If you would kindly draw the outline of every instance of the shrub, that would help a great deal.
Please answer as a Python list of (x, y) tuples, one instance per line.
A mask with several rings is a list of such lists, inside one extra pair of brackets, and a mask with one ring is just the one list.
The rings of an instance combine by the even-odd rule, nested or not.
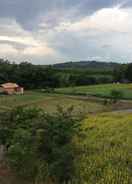
[(118, 90), (113, 90), (110, 92), (111, 100), (112, 98), (112, 103), (116, 103), (118, 101), (123, 98), (123, 92)]
[(43, 112), (42, 110), (25, 108), (18, 108), (9, 112), (5, 119), (4, 117), (1, 124), (1, 131), (5, 129), (9, 131), (9, 134), (7, 134), (7, 137), (3, 136), (3, 144), (8, 145), (7, 154), (8, 161), (11, 167), (19, 177), (25, 178), (27, 180), (33, 182), (43, 182), (51, 180), (52, 182), (57, 184), (61, 183), (65, 181), (69, 181), (73, 177), (74, 173), (74, 166), (73, 162), (75, 154), (75, 144), (73, 141), (74, 136), (77, 134), (79, 126), (79, 120), (71, 116), (72, 107), (65, 111), (59, 107), (57, 113), (50, 115)]

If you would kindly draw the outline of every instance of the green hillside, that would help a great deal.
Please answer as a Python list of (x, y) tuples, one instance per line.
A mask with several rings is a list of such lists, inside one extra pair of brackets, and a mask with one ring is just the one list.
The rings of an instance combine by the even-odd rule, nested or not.
[(105, 62), (89, 61), (82, 61), (72, 62), (73, 61), (69, 62), (61, 63), (53, 65), (55, 68), (68, 69), (68, 68), (71, 69), (71, 68), (78, 69), (76, 68), (81, 69), (86, 69), (93, 70), (102, 71), (107, 70), (105, 71), (110, 71), (120, 66), (121, 64), (110, 62), (109, 63)]
[(67, 94), (84, 95), (88, 95), (100, 97), (109, 97), (112, 95), (110, 94), (112, 90), (118, 90), (122, 92), (123, 94), (123, 98), (126, 99), (132, 99), (132, 84), (102, 84), (104, 85), (100, 84), (102, 85), (94, 85), (84, 86), (76, 87), (62, 88), (56, 89), (56, 92), (59, 93)]

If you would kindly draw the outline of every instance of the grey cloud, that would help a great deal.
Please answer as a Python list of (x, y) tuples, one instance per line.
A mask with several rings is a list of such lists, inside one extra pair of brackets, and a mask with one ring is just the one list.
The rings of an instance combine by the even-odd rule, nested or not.
[(110, 44), (106, 44), (102, 45), (103, 50), (104, 49), (108, 49), (112, 47), (112, 45)]
[(57, 10), (59, 11), (64, 8), (69, 9), (69, 7), (73, 6), (79, 2), (78, 0), (77, 0), (75, 4), (75, 1), (57, 0), (52, 0), (48, 1), (42, 0), (5, 0), (1, 0), (0, 3), (0, 17), (10, 17), (14, 18), (25, 27), (30, 28), (34, 23), (37, 17), (42, 14), (45, 15), (55, 10), (57, 11)]
[[(26, 59), (35, 63), (40, 63), (44, 64), (45, 62), (50, 63), (67, 60), (81, 60), (96, 57), (105, 58), (109, 57), (114, 59), (121, 56), (124, 50), (124, 56), (126, 53), (130, 59), (131, 54), (127, 54), (128, 47), (128, 43), (127, 34), (122, 32), (122, 30), (117, 32), (110, 32), (110, 36), (108, 33), (100, 32), (96, 30), (87, 30), (87, 37), (80, 35), (78, 30), (76, 34), (65, 30), (61, 32), (57, 32), (54, 28), (56, 28), (59, 23), (69, 20), (70, 22), (74, 21), (78, 21), (84, 17), (92, 14), (98, 10), (114, 6), (120, 3), (122, 4), (122, 7), (128, 7), (132, 6), (131, 0), (72, 0), (0, 0), (0, 18), (8, 18), (9, 20), (9, 24), (10, 26), (10, 19), (16, 20), (17, 22), (11, 24), (13, 26), (8, 28), (8, 22), (3, 28), (4, 22), (1, 21), (0, 30), (0, 36), (5, 35), (12, 38), (16, 36), (22, 38), (22, 39), (30, 37), (34, 40), (42, 44), (46, 42), (49, 48), (54, 48), (56, 55), (50, 56), (40, 56), (36, 55), (32, 56), (24, 55), (11, 56), (9, 57), (19, 61), (23, 59), (24, 60)], [(7, 41), (0, 41), (0, 44), (10, 45), (14, 48), (19, 51), (23, 50), (28, 46), (21, 43), (23, 42), (10, 41), (6, 40)], [(127, 49), (125, 49), (120, 45), (125, 41), (125, 45), (127, 45)], [(32, 44), (29, 40), (29, 48)], [(16, 24), (17, 24), (18, 23), (18, 29)]]
[[(59, 13), (62, 9), (62, 13), (61, 16), (68, 16), (69, 12), (72, 9), (76, 9), (77, 7), (77, 11), (75, 15), (72, 14), (70, 18), (72, 19), (92, 13), (97, 10), (101, 8), (107, 7), (117, 3), (121, 2), (121, 0), (81, 0), (83, 1), (77, 0), (49, 0), (51, 1), (45, 0), (0, 0), (0, 17), (11, 17), (15, 19), (20, 23), (27, 29), (31, 29), (35, 26), (37, 22), (37, 18), (42, 15), (46, 17), (48, 19), (44, 21), (46, 21), (50, 24), (54, 24), (55, 23), (60, 19), (60, 15)], [(51, 13), (56, 11), (57, 13), (58, 11), (58, 17)]]
[(22, 51), (20, 50), (24, 50), (27, 46), (28, 47), (27, 45), (18, 43), (19, 42), (11, 41), (0, 41), (1, 46), (3, 44), (7, 44), (12, 46), (16, 49)]
[(132, 5), (132, 1), (130, 0), (126, 0), (122, 1), (122, 7), (127, 8), (131, 7)]

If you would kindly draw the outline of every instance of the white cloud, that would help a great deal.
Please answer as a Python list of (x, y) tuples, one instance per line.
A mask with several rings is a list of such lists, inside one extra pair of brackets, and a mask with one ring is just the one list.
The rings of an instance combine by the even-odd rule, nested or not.
[(52, 55), (54, 54), (54, 50), (53, 49), (46, 46), (47, 45), (44, 45), (40, 46), (42, 45), (38, 46), (34, 47), (35, 46), (31, 47), (27, 47), (26, 50), (25, 48), (23, 54), (26, 55), (35, 56), (33, 55), (37, 56), (41, 56)]
[(47, 42), (43, 40), (43, 41), (38, 39), (36, 34), (32, 33), (33, 32), (25, 31), (15, 20), (5, 19), (0, 19), (0, 43), (1, 41), (0, 48), (0, 56), (3, 56), (3, 54), (7, 55), (13, 55), (13, 56), (18, 54), (19, 57), (25, 57), (34, 56), (38, 57), (41, 56), (45, 56), (54, 54), (54, 50), (48, 46)]
[(120, 62), (122, 58), (126, 60), (131, 60), (132, 58), (131, 49), (132, 51), (132, 43), (131, 39), (132, 35), (132, 9), (128, 8), (122, 8), (122, 5), (114, 7), (108, 8), (104, 8), (97, 11), (91, 15), (78, 19), (77, 21), (66, 18), (60, 18), (60, 22), (51, 27), (50, 23), (48, 24), (49, 20), (45, 22), (41, 22), (39, 21), (36, 29), (31, 31), (27, 31), (22, 28), (15, 20), (9, 19), (0, 19), (0, 57), (4, 55), (18, 59), (28, 59), (36, 61), (46, 61), (51, 63), (59, 61), (74, 60), (80, 60), (84, 59), (95, 58), (98, 60), (110, 60), (114, 61), (119, 60)]
[(0, 54), (4, 56), (5, 55), (8, 53), (15, 55), (18, 54), (18, 51), (10, 45), (6, 44), (0, 44)]
[(88, 16), (78, 21), (73, 23), (69, 22), (63, 22), (55, 29), (58, 31), (71, 31), (73, 32), (90, 30), (90, 29), (98, 31), (108, 32), (112, 31), (123, 32), (131, 32), (132, 30), (132, 20), (131, 22), (132, 16), (132, 9), (121, 9), (118, 7), (115, 7), (111, 8), (105, 8), (100, 10), (96, 12), (90, 16)]
[[(120, 61), (123, 59), (126, 61), (130, 61), (132, 60), (132, 56), (131, 52), (132, 48), (132, 43), (131, 39), (132, 35), (132, 8), (121, 8), (121, 6), (115, 6), (117, 7), (108, 8), (104, 8), (99, 10), (90, 16), (87, 16), (75, 22), (72, 22), (68, 21), (62, 22), (56, 27), (54, 31), (56, 34), (58, 39), (56, 39), (57, 41), (58, 46), (59, 44), (65, 48), (61, 50), (68, 55), (69, 49), (70, 48), (76, 50), (76, 53), (74, 50), (73, 53), (72, 58), (77, 58), (75, 57), (81, 55), (82, 59), (93, 58), (104, 58), (104, 60)], [(109, 47), (104, 47), (104, 45), (109, 45)], [(61, 41), (59, 43), (59, 37)], [(66, 46), (64, 47), (64, 46), (66, 42)], [(69, 45), (68, 49), (67, 45)], [(70, 54), (72, 54), (71, 50)]]
[(29, 37), (25, 36), (27, 37), (21, 36), (12, 36), (14, 37), (8, 36), (0, 36), (0, 41), (14, 42), (20, 44), (24, 44), (22, 45), (28, 46), (32, 45), (35, 46), (39, 46), (39, 42), (38, 44), (37, 41), (34, 40), (31, 36)]

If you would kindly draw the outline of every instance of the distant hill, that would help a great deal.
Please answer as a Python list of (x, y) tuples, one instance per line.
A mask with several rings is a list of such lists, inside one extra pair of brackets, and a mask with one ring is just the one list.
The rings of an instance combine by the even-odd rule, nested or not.
[(105, 62), (89, 61), (81, 61), (77, 62), (70, 62), (55, 64), (53, 66), (58, 69), (82, 69), (97, 70), (106, 70), (110, 71), (120, 66), (121, 64), (111, 62), (107, 63), (109, 62)]

